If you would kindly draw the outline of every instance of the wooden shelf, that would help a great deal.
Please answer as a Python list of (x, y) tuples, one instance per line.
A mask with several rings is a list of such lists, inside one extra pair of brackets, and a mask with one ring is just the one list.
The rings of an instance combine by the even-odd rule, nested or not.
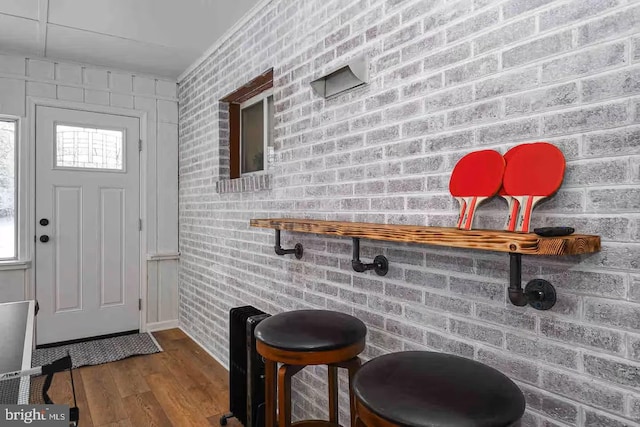
[(254, 227), (268, 228), (298, 232), (310, 233), (397, 242), (415, 243), (431, 245), (513, 253), (529, 255), (574, 255), (592, 253), (600, 250), (601, 244), (599, 236), (574, 234), (561, 237), (541, 237), (533, 233), (522, 233), (492, 230), (460, 230), (456, 228), (366, 223), (329, 221), (305, 219), (276, 218), (272, 219), (250, 219), (250, 225)]

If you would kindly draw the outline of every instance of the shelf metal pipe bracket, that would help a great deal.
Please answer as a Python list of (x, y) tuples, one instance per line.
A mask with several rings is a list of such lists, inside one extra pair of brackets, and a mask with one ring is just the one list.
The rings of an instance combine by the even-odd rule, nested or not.
[(510, 259), (510, 284), (508, 289), (509, 299), (513, 305), (522, 306), (529, 305), (535, 309), (540, 310), (548, 310), (554, 306), (556, 302), (556, 295), (555, 288), (548, 281), (541, 279), (534, 279), (528, 282), (523, 291), (521, 284), (522, 281), (521, 276), (522, 267), (521, 262), (522, 254), (516, 253), (509, 253)]
[(275, 246), (274, 248), (277, 255), (281, 256), (289, 254), (294, 254), (297, 259), (301, 259), (303, 255), (303, 247), (301, 243), (296, 243), (293, 249), (283, 249), (281, 246), (281, 230), (277, 229), (275, 231)]
[(387, 274), (389, 265), (386, 257), (382, 255), (379, 255), (374, 258), (373, 263), (363, 263), (360, 259), (360, 238), (352, 238), (353, 242), (353, 252), (352, 267), (354, 271), (361, 273), (370, 270), (375, 270), (376, 274), (380, 276), (384, 276)]

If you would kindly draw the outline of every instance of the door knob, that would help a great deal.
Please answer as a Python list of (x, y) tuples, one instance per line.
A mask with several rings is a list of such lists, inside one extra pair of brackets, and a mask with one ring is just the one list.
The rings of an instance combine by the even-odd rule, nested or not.
[(40, 236), (39, 240), (43, 243), (45, 243), (49, 241), (49, 236), (47, 235), (44, 235)]
[(49, 220), (45, 218), (42, 218), (39, 222), (40, 225), (43, 226), (47, 226), (49, 224)]

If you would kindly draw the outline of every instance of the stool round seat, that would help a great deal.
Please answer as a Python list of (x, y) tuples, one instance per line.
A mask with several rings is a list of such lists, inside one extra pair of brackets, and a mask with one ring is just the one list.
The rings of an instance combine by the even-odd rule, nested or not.
[(354, 377), (354, 387), (358, 416), (365, 425), (380, 425), (379, 418), (393, 425), (419, 427), (462, 426), (487, 427), (508, 426), (520, 419), (525, 411), (524, 395), (514, 382), (498, 371), (481, 363), (454, 355), (422, 351), (411, 351), (389, 354), (376, 358), (363, 365)]
[(349, 347), (364, 342), (367, 330), (363, 322), (352, 316), (338, 312), (323, 310), (299, 310), (278, 314), (265, 319), (256, 326), (255, 333), (255, 338), (270, 347), (293, 352), (304, 352), (329, 351)]
[(355, 427), (355, 401), (352, 391), (353, 376), (362, 364), (358, 356), (364, 349), (367, 329), (363, 322), (352, 316), (338, 312), (323, 310), (299, 310), (274, 315), (263, 320), (255, 327), (256, 349), (265, 361), (265, 427), (292, 427), (291, 418), (291, 378), (307, 365), (327, 365), (329, 421), (309, 420), (296, 422), (295, 427), (339, 427), (338, 380), (338, 368), (346, 369), (349, 377), (349, 396), (351, 425)]

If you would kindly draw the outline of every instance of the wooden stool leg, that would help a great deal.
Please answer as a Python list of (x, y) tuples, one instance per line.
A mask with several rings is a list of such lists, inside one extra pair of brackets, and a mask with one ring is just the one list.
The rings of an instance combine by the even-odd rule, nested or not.
[(277, 363), (271, 360), (265, 359), (265, 423), (266, 427), (276, 427), (276, 392), (277, 394), (276, 385), (276, 377)]
[(304, 366), (290, 365), (283, 364), (278, 371), (278, 405), (279, 411), (278, 418), (279, 420), (278, 427), (291, 427), (291, 378), (297, 373), (304, 368)]
[(329, 413), (329, 420), (330, 422), (338, 424), (339, 413), (338, 396), (338, 379), (337, 374), (338, 370), (336, 366), (328, 365), (328, 373)]
[(355, 396), (353, 392), (353, 378), (356, 373), (360, 367), (362, 363), (359, 357), (354, 358), (341, 364), (341, 367), (348, 369), (349, 385), (349, 391), (350, 411), (351, 425), (355, 427), (357, 426), (357, 417), (356, 400)]

